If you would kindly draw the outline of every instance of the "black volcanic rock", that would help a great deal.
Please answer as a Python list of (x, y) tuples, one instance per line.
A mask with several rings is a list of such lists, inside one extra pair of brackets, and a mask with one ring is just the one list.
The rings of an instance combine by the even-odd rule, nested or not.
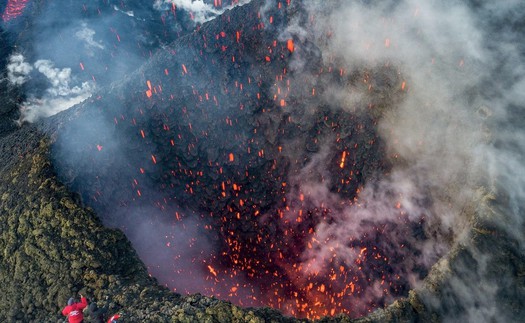
[[(0, 239), (2, 254), (0, 281), (3, 287), (0, 299), (0, 319), (7, 322), (24, 321), (58, 322), (60, 317), (59, 310), (68, 298), (79, 291), (101, 304), (105, 296), (110, 296), (110, 311), (123, 311), (130, 321), (157, 322), (189, 322), (210, 320), (220, 322), (292, 322), (270, 309), (243, 310), (230, 304), (198, 295), (183, 297), (157, 285), (150, 276), (121, 231), (104, 228), (95, 213), (78, 205), (78, 197), (70, 193), (57, 181), (49, 162), (48, 144), (36, 129), (27, 126), (13, 134), (2, 139), (2, 160), (16, 160), (2, 168), (0, 201), (2, 232)], [(498, 251), (478, 279), (488, 284), (500, 283), (498, 305), (508, 309), (504, 317), (509, 319), (521, 317), (523, 310), (522, 300), (525, 294), (524, 282), (518, 279), (513, 282), (497, 282), (493, 273), (515, 270), (516, 279), (524, 272), (525, 264), (512, 240), (501, 236), (499, 230), (480, 221), (494, 211), (488, 208), (480, 208), (474, 216), (471, 239), (459, 243), (431, 272), (423, 289), (410, 294), (409, 299), (397, 301), (392, 305), (369, 316), (352, 322), (378, 322), (393, 321), (412, 322), (424, 321), (440, 322), (443, 318), (440, 313), (461, 312), (461, 308), (451, 309), (455, 301), (447, 297), (447, 289), (455, 288), (448, 279), (464, 269), (464, 262), (477, 262), (464, 246)], [(438, 304), (426, 304), (421, 301), (420, 294), (440, 300)], [(350, 322), (345, 316), (323, 319), (318, 322)], [(17, 157), (4, 155), (9, 150), (18, 151)], [(16, 143), (10, 147), (4, 146), (10, 141)]]

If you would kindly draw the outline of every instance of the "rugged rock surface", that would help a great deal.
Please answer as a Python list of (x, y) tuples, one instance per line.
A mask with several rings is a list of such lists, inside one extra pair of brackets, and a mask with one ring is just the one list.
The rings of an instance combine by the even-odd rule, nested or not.
[[(288, 262), (300, 262), (300, 254), (308, 245), (309, 234), (320, 221), (331, 216), (328, 206), (318, 207), (310, 199), (287, 202), (299, 188), (292, 177), (310, 176), (313, 181), (325, 177), (330, 184), (329, 190), (349, 200), (353, 199), (361, 185), (389, 169), (383, 143), (375, 128), (381, 109), (392, 108), (402, 96), (398, 74), (393, 68), (377, 67), (344, 70), (337, 62), (323, 62), (319, 49), (310, 39), (293, 36), (280, 37), (288, 25), (297, 20), (302, 24), (308, 24), (307, 15), (299, 4), (281, 5), (278, 1), (266, 2), (268, 9), (256, 1), (227, 12), (160, 50), (134, 72), (106, 87), (78, 106), (45, 121), (46, 131), (55, 139), (52, 146), (52, 163), (63, 183), (101, 216), (105, 222), (130, 230), (139, 224), (130, 214), (145, 204), (168, 210), (160, 215), (167, 219), (180, 208), (199, 218), (199, 236), (211, 237), (215, 250), (188, 261), (215, 268), (228, 281), (218, 283), (228, 290), (237, 290), (237, 275), (241, 281), (246, 277), (259, 293), (252, 296), (261, 304), (270, 304), (278, 308), (289, 299), (290, 313), (297, 306), (296, 299), (305, 304), (310, 300), (306, 286), (332, 286), (327, 277), (308, 277), (313, 281), (302, 282), (295, 279)], [(344, 99), (329, 100), (327, 92), (335, 87), (361, 93), (366, 100), (356, 103), (355, 112), (345, 109)], [(358, 284), (383, 276), (383, 260), (365, 265)], [(282, 217), (291, 203), (306, 214), (294, 222)], [(407, 281), (402, 278), (394, 282), (390, 292), (395, 296), (407, 294)], [(324, 171), (304, 174), (306, 165), (315, 162), (328, 165)], [(290, 66), (296, 60), (309, 60), (308, 64), (295, 71)], [(350, 281), (340, 281), (336, 287), (339, 295)], [(182, 225), (190, 215), (171, 221)], [(367, 82), (378, 86), (369, 95)], [(373, 246), (375, 234), (363, 242)], [(306, 82), (300, 79), (303, 74), (310, 76)], [(341, 155), (348, 167), (341, 167)]]

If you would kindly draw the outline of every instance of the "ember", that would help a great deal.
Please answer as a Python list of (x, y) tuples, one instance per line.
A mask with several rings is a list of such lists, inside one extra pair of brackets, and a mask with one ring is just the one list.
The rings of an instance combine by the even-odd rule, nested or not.
[[(291, 17), (286, 9), (292, 1), (277, 1), (264, 16), (250, 4), (235, 11), (250, 23), (240, 23), (226, 13), (210, 24), (155, 55), (136, 78), (114, 87), (101, 100), (84, 103), (87, 112), (94, 105), (101, 116), (91, 117), (94, 130), (101, 124), (112, 124), (111, 130), (81, 134), (76, 129), (85, 128), (83, 115), (64, 130), (55, 147), (58, 155), (55, 161), (73, 190), (78, 191), (97, 211), (130, 233), (136, 227), (124, 214), (120, 220), (114, 214), (121, 207), (132, 212), (146, 204), (154, 208), (151, 218), (169, 219), (169, 224), (158, 226), (168, 231), (162, 240), (166, 264), (147, 263), (152, 274), (177, 292), (201, 292), (248, 306), (269, 305), (294, 316), (313, 318), (341, 313), (359, 316), (408, 293), (409, 285), (405, 272), (415, 268), (404, 259), (408, 254), (417, 252), (408, 240), (402, 247), (379, 243), (393, 232), (401, 236), (411, 236), (421, 231), (426, 219), (422, 216), (414, 223), (402, 206), (390, 203), (395, 219), (376, 220), (360, 216), (371, 202), (360, 195), (366, 185), (375, 185), (379, 178), (389, 176), (392, 166), (377, 128), (379, 107), (393, 109), (406, 92), (398, 71), (389, 66), (355, 68), (335, 59), (323, 61), (310, 41), (291, 38), (276, 40), (275, 30), (284, 29)], [(94, 143), (112, 158), (92, 158), (89, 152), (67, 144), (66, 140)], [(362, 100), (352, 102), (358, 109), (350, 108), (346, 98), (326, 99), (334, 91), (358, 93)], [(304, 80), (290, 65), (299, 53), (310, 63), (303, 67)], [(193, 226), (194, 236), (184, 240), (172, 232), (186, 231)], [(341, 232), (349, 222), (359, 225), (358, 229)], [(67, 155), (86, 154), (73, 160)], [(264, 28), (265, 18), (273, 27)], [(220, 1), (214, 1), (216, 8), (224, 4)], [(213, 247), (205, 246), (203, 240), (209, 241)], [(424, 276), (426, 267), (418, 271)]]
[(287, 42), (287, 47), (290, 52), (293, 53), (295, 49), (294, 47), (294, 43), (292, 39), (289, 39)]

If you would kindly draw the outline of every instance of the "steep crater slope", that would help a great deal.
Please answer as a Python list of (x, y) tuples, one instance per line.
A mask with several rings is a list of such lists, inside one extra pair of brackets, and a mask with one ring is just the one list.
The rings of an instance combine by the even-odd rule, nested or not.
[[(381, 223), (359, 219), (367, 234), (350, 236), (326, 259), (336, 244), (317, 230), (345, 220), (352, 208), (359, 208), (359, 191), (390, 174), (392, 161), (377, 130), (378, 123), (387, 111), (394, 110), (404, 96), (399, 72), (391, 66), (350, 67), (338, 58), (326, 61), (317, 45), (304, 36), (286, 31), (296, 24), (300, 28), (309, 28), (309, 17), (301, 3), (290, 4), (277, 2), (254, 2), (227, 12), (161, 50), (136, 71), (101, 91), (80, 105), (47, 121), (51, 131), (60, 124), (53, 147), (53, 164), (61, 180), (99, 214), (106, 224), (119, 227), (128, 235), (153, 275), (170, 287), (182, 292), (202, 292), (249, 306), (269, 305), (290, 315), (313, 318), (343, 312), (358, 316), (409, 292), (408, 271), (424, 277), (429, 268), (404, 259), (408, 253), (417, 253), (408, 239), (399, 249), (390, 248), (383, 233), (389, 231), (423, 241), (427, 239), (422, 218), (403, 225), (387, 219)], [(386, 286), (372, 296), (372, 287), (376, 282)], [(338, 92), (349, 92), (352, 97), (330, 96)], [(178, 277), (191, 277), (185, 285)], [(428, 199), (417, 203), (431, 205)]]
[(49, 144), (41, 133), (29, 126), (2, 139), (2, 160), (12, 161), (2, 168), (1, 189), (2, 193), (1, 200), (2, 233), (0, 243), (2, 251), (1, 274), (0, 279), (3, 287), (0, 319), (5, 322), (62, 322), (60, 311), (66, 299), (79, 293), (86, 295), (93, 301), (109, 298), (109, 312), (123, 311), (128, 322), (169, 322), (216, 321), (263, 322), (267, 320), (290, 321), (271, 310), (248, 311), (218, 300), (197, 295), (182, 297), (161, 286), (149, 276), (144, 265), (137, 256), (129, 242), (120, 230), (105, 228), (91, 209), (82, 208), (78, 203), (78, 197), (68, 191), (57, 180), (49, 161)]
[[(3, 167), (1, 180), (2, 190), (1, 202), (2, 232), (0, 242), (2, 251), (1, 280), (4, 291), (1, 295), (0, 320), (10, 322), (23, 322), (30, 321), (53, 322), (62, 321), (59, 311), (66, 299), (76, 292), (82, 292), (93, 300), (101, 300), (108, 295), (110, 299), (110, 311), (123, 311), (131, 321), (158, 322), (291, 322), (296, 320), (283, 317), (274, 310), (264, 308), (245, 310), (231, 304), (198, 295), (182, 297), (161, 286), (149, 276), (144, 266), (123, 234), (118, 230), (104, 228), (92, 210), (80, 207), (77, 196), (69, 192), (57, 181), (50, 164), (49, 144), (34, 127), (26, 127), (1, 141)], [(496, 306), (502, 319), (514, 321), (523, 315), (525, 287), (520, 277), (525, 271), (525, 263), (515, 240), (508, 238), (504, 232), (491, 224), (494, 217), (500, 217), (504, 210), (498, 209), (490, 195), (479, 200), (479, 207), (468, 211), (472, 216), (472, 227), (465, 240), (457, 242), (450, 254), (439, 262), (432, 270), (421, 288), (411, 293), (407, 299), (400, 299), (385, 309), (377, 311), (365, 318), (351, 320), (345, 316), (322, 319), (321, 322), (343, 322), (430, 321), (439, 322), (446, 318), (467, 316), (469, 308), (457, 304), (465, 304), (461, 295), (457, 293), (458, 286), (465, 291), (479, 292), (483, 298), (484, 286), (478, 282), (497, 287)], [(478, 252), (493, 255), (489, 261), (476, 258)], [(464, 269), (466, 264), (476, 271), (474, 275)], [(501, 280), (502, 277), (514, 277), (513, 280)]]

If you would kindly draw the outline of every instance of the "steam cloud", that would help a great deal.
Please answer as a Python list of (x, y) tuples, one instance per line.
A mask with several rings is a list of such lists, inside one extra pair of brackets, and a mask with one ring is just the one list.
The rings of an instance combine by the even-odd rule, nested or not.
[[(91, 82), (84, 82), (79, 86), (71, 86), (72, 81), (71, 68), (66, 68), (60, 69), (55, 67), (51, 61), (47, 60), (39, 60), (34, 63), (34, 69), (27, 63), (25, 63), (22, 55), (16, 55), (17, 63), (15, 80), (15, 84), (20, 85), (25, 82), (26, 76), (22, 76), (21, 71), (28, 74), (32, 71), (37, 71), (43, 75), (51, 85), (40, 98), (31, 97), (21, 105), (21, 118), (19, 122), (33, 122), (43, 117), (48, 117), (62, 111), (66, 110), (88, 98), (96, 87)], [(12, 56), (11, 61), (14, 61)]]
[(25, 62), (24, 56), (21, 54), (14, 54), (9, 58), (9, 62), (7, 66), (8, 78), (9, 82), (14, 85), (22, 85), (27, 81), (27, 77), (33, 68), (29, 63)]
[(232, 1), (232, 4), (223, 8), (217, 8), (212, 5), (207, 3), (203, 0), (155, 0), (154, 4), (154, 8), (158, 10), (165, 10), (171, 6), (185, 10), (189, 12), (193, 15), (193, 20), (197, 23), (201, 24), (205, 22), (209, 21), (213, 19), (227, 10), (250, 2), (252, 0), (242, 0)]
[[(23, 85), (26, 101), (21, 104), (21, 118), (17, 122), (33, 122), (70, 108), (88, 98), (95, 89), (95, 84), (109, 84), (116, 80), (121, 80), (124, 75), (138, 66), (149, 49), (158, 46), (159, 40), (155, 38), (145, 38), (147, 28), (153, 28), (149, 23), (158, 29), (157, 22), (149, 18), (154, 9), (138, 7), (133, 14), (127, 11), (125, 1), (114, 9), (113, 5), (100, 6), (97, 2), (89, 5), (67, 1), (58, 1), (52, 4), (47, 4), (28, 13), (35, 22), (35, 26), (31, 34), (25, 34), (19, 39), (21, 52), (10, 57), (8, 69), (8, 78), (11, 84), (17, 86)], [(25, 28), (19, 24), (12, 23), (5, 26), (8, 32), (19, 33)], [(126, 15), (115, 15), (115, 9), (126, 13)]]
[[(394, 161), (395, 168), (378, 182), (365, 186), (359, 196), (359, 203), (344, 209), (336, 221), (319, 225), (316, 232), (322, 237), (331, 237), (329, 245), (344, 245), (349, 236), (361, 237), (381, 223), (388, 221), (428, 221), (426, 230), (437, 230), (432, 244), (420, 245), (422, 258), (416, 260), (428, 265), (442, 255), (451, 230), (457, 237), (465, 227), (461, 224), (461, 208), (474, 197), (476, 186), (475, 180), (482, 171), (477, 151), (485, 149), (486, 143), (480, 130), (482, 120), (476, 112), (483, 104), (479, 101), (469, 102), (465, 95), (479, 83), (481, 67), (483, 63), (482, 34), (475, 25), (474, 18), (466, 6), (422, 4), (412, 1), (388, 2), (369, 4), (357, 2), (346, 3), (334, 11), (326, 5), (311, 5), (310, 14), (315, 16), (318, 41), (327, 60), (331, 55), (344, 59), (347, 65), (356, 67), (395, 66), (403, 79), (397, 86), (406, 90), (406, 95), (399, 105), (386, 112), (379, 126), (382, 138), (386, 141), (389, 155), (403, 163)], [(408, 237), (397, 237), (392, 233), (385, 233), (387, 241), (400, 247)], [(317, 192), (328, 191), (301, 180), (296, 184), (309, 186), (306, 191), (316, 192), (313, 196), (320, 196)], [(352, 109), (367, 105), (359, 104), (359, 97), (366, 98), (366, 94), (361, 94), (345, 108)], [(449, 196), (459, 178), (463, 183), (460, 194)], [(433, 195), (434, 206), (424, 202), (426, 191)], [(337, 197), (325, 197), (319, 200), (337, 201)], [(448, 196), (446, 206), (438, 201)], [(328, 40), (323, 39), (328, 33), (332, 33)], [(349, 251), (342, 254), (357, 254)], [(320, 11), (327, 15), (317, 15)], [(323, 257), (316, 253), (313, 257)]]
[[(524, 14), (524, 7), (516, 0), (501, 6), (491, 3), (425, 2), (406, 0), (400, 1), (366, 2), (351, 1), (334, 4), (309, 4), (309, 11), (316, 23), (317, 40), (327, 61), (334, 56), (344, 59), (349, 66), (395, 66), (401, 75), (406, 96), (397, 107), (385, 113), (379, 126), (382, 138), (386, 140), (389, 153), (397, 161), (389, 176), (363, 188), (356, 205), (344, 208), (334, 221), (318, 225), (316, 232), (320, 239), (328, 241), (321, 249), (304, 253), (306, 267), (321, 271), (335, 248), (342, 249), (349, 237), (364, 237), (385, 221), (417, 221), (424, 217), (426, 234), (431, 240), (423, 244), (413, 241), (421, 253), (406, 259), (428, 266), (444, 255), (451, 240), (466, 246), (478, 261), (476, 266), (464, 263), (460, 276), (451, 278), (450, 291), (459, 306), (467, 310), (459, 317), (444, 317), (448, 321), (482, 322), (500, 319), (509, 315), (496, 310), (497, 289), (493, 282), (479, 283), (489, 274), (486, 263), (494, 256), (471, 245), (465, 235), (468, 221), (464, 209), (479, 198), (479, 187), (491, 188), (509, 199), (508, 209), (496, 218), (489, 219), (521, 244), (519, 249), (522, 255), (524, 238), (522, 205), (525, 169), (520, 161), (524, 156), (524, 131), (516, 127), (515, 118), (522, 121), (525, 68), (522, 42), (523, 28), (503, 28), (507, 24), (515, 26), (517, 17)], [(297, 180), (317, 206), (324, 201), (340, 204), (336, 196), (327, 196), (326, 186), (305, 181), (302, 175)], [(400, 236), (395, 232), (385, 232), (383, 238), (395, 248), (412, 237)], [(358, 255), (358, 250), (342, 250), (348, 261), (352, 263)], [(420, 287), (421, 281), (414, 276), (412, 288)], [(425, 194), (430, 194), (433, 204), (424, 203)], [(322, 172), (322, 163), (318, 163), (315, 172)], [(510, 282), (512, 277), (503, 277), (501, 281)]]
[(93, 29), (89, 28), (85, 22), (83, 23), (82, 24), (82, 28), (74, 34), (79, 38), (79, 39), (84, 40), (88, 49), (93, 48), (103, 49), (105, 48), (103, 44), (94, 40), (94, 37), (96, 33)]

